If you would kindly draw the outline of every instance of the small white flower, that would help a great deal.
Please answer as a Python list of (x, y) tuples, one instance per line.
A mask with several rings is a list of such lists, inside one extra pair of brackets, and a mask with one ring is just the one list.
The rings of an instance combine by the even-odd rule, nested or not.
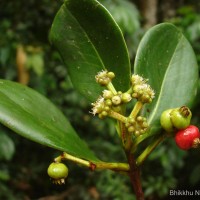
[(150, 97), (152, 100), (155, 96), (155, 92), (154, 91), (150, 86), (151, 85), (145, 84), (146, 85), (147, 85), (144, 91), (146, 92), (144, 93), (147, 93)]
[(103, 90), (103, 97), (106, 99), (111, 99), (113, 97), (113, 93), (109, 90)]
[(106, 77), (107, 75), (107, 70), (103, 70), (99, 72), (98, 72), (96, 76), (95, 77), (95, 78), (98, 83), (98, 80)]
[(91, 114), (92, 113), (94, 115), (98, 114), (98, 113), (102, 112), (102, 111), (104, 107), (104, 102), (105, 100), (101, 95), (97, 100), (96, 102), (91, 104), (93, 106)]
[(99, 72), (98, 72), (97, 76), (103, 77), (101, 76), (106, 76), (108, 72), (107, 70), (103, 70)]
[(132, 85), (138, 85), (146, 83), (147, 80), (146, 80), (142, 77), (138, 75), (134, 74), (133, 74), (131, 78)]
[(98, 73), (95, 77), (96, 81), (96, 82), (103, 86), (104, 86), (108, 85), (115, 76), (113, 72), (108, 72), (107, 70), (103, 70), (99, 72)]

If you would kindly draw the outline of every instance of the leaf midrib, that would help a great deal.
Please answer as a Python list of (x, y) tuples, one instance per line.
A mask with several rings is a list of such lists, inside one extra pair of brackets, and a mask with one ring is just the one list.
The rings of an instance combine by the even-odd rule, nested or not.
[[(34, 121), (40, 123), (41, 121), (37, 118), (33, 117), (35, 116), (30, 113), (32, 112), (29, 112), (25, 109), (19, 104), (12, 100), (9, 96), (2, 92), (0, 92), (0, 93), (6, 97), (12, 104), (17, 106), (18, 108), (19, 106), (22, 111), (23, 109), (23, 112), (27, 113)], [(64, 131), (59, 128), (61, 127), (55, 128), (53, 127), (55, 126), (47, 126), (47, 124), (45, 123), (42, 125), (49, 130), (55, 132), (62, 132)]]

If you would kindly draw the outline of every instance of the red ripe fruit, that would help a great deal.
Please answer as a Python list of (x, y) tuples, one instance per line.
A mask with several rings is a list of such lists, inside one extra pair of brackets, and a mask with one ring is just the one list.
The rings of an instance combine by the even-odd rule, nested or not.
[(196, 138), (200, 138), (200, 135), (199, 130), (196, 126), (192, 125), (189, 126), (185, 129), (180, 130), (176, 133), (175, 138), (176, 143), (179, 148), (185, 150), (187, 150), (193, 147), (194, 143), (194, 141)]

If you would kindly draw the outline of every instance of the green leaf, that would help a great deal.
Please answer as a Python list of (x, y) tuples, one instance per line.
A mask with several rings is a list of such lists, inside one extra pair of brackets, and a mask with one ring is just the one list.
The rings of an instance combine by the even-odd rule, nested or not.
[(163, 111), (170, 108), (178, 107), (184, 105), (191, 107), (194, 99), (197, 92), (198, 74), (198, 68), (196, 58), (192, 48), (187, 40), (181, 32), (173, 25), (168, 23), (164, 23), (155, 26), (148, 31), (143, 38), (139, 46), (136, 57), (134, 67), (135, 73), (141, 75), (149, 80), (150, 85), (155, 91), (156, 97), (151, 104), (145, 107), (150, 110), (150, 114), (148, 117), (149, 123), (151, 124), (160, 126), (159, 123), (160, 116)]
[(87, 160), (98, 160), (83, 141), (79, 137), (68, 121), (62, 113), (46, 98), (37, 92), (32, 89), (20, 84), (9, 81), (4, 80), (0, 80), (0, 122), (15, 132), (31, 140), (36, 142), (59, 150), (64, 151), (70, 154)]
[(5, 159), (9, 161), (9, 159), (10, 161), (15, 151), (15, 148), (13, 140), (8, 136), (5, 133), (1, 132), (0, 133), (0, 159)]
[(67, 0), (59, 10), (54, 20), (50, 33), (50, 40), (60, 53), (69, 72), (72, 83), (77, 90), (92, 102), (98, 98), (102, 90), (102, 88), (95, 82), (95, 76), (98, 72), (106, 69), (115, 73), (116, 77), (113, 82), (113, 83), (117, 90), (125, 91), (129, 88), (130, 72), (130, 63), (127, 50), (121, 30), (109, 13), (100, 3), (95, 0)]
[(105, 0), (101, 0), (102, 4), (107, 8), (112, 15), (115, 20), (120, 27), (123, 33), (133, 34), (136, 31), (140, 28), (140, 19), (139, 12), (136, 7), (133, 3), (127, 0), (115, 0), (111, 1)]

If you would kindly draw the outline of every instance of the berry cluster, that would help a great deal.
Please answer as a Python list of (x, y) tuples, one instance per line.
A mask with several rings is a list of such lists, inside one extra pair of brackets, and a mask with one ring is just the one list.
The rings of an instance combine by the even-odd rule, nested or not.
[(179, 108), (169, 109), (163, 112), (160, 119), (161, 126), (168, 132), (173, 132), (177, 129), (183, 129), (187, 128), (190, 124), (190, 119), (191, 121), (192, 114), (189, 108), (185, 106), (183, 106)]
[(199, 147), (200, 143), (200, 135), (199, 130), (196, 126), (192, 125), (190, 125), (192, 114), (189, 108), (185, 106), (181, 106), (183, 107), (173, 109), (169, 109), (163, 112), (160, 119), (161, 126), (168, 132), (173, 134), (174, 132), (175, 134), (175, 141), (178, 147), (183, 150), (187, 150), (191, 148), (195, 148)]

